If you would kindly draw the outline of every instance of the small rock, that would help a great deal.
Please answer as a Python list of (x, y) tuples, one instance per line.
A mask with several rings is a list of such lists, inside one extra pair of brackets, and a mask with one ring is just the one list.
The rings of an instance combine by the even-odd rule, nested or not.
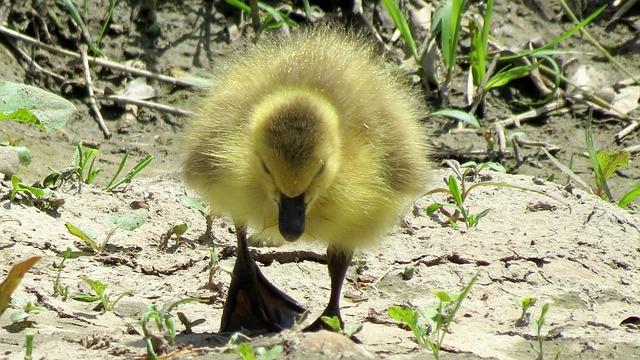
[(17, 172), (20, 164), (18, 151), (15, 147), (7, 146), (0, 146), (0, 173), (4, 174), (8, 178)]
[(308, 334), (301, 343), (300, 349), (306, 352), (321, 354), (327, 356), (327, 358), (358, 358), (374, 359), (373, 355), (363, 348), (356, 344), (348, 338), (337, 333), (324, 330), (317, 332)]

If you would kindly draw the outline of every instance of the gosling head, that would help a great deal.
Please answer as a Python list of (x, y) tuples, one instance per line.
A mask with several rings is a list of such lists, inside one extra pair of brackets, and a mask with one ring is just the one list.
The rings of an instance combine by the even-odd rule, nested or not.
[(334, 108), (325, 98), (312, 92), (300, 90), (281, 91), (270, 96), (259, 105), (255, 111), (251, 129), (252, 133), (253, 158), (251, 164), (267, 194), (278, 205), (278, 224), (281, 235), (288, 241), (296, 241), (305, 232), (305, 216), (314, 203), (331, 185), (340, 166), (340, 143), (338, 118)]

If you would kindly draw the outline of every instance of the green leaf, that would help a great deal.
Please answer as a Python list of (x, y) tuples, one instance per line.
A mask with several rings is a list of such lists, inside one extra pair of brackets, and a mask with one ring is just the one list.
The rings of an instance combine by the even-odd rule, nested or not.
[(597, 191), (597, 195), (602, 196), (602, 191), (610, 201), (613, 201), (613, 197), (607, 183), (607, 179), (604, 174), (603, 168), (602, 168), (598, 158), (595, 146), (593, 140), (593, 136), (591, 126), (591, 118), (589, 118), (587, 127), (585, 133), (585, 140), (587, 149), (592, 165), (594, 173), (596, 179)]
[(430, 216), (434, 214), (435, 212), (444, 207), (444, 205), (439, 203), (435, 203), (430, 205), (426, 208), (426, 212), (428, 216)]
[(470, 24), (472, 47), (470, 58), (474, 86), (478, 86), (481, 83), (485, 76), (486, 70), (486, 60), (488, 45), (488, 41), (491, 25), (491, 20), (493, 9), (493, 0), (488, 0), (486, 6), (483, 16), (483, 25), (482, 29), (478, 29), (478, 25), (474, 20)]
[(63, 98), (39, 88), (23, 84), (0, 80), (0, 114), (6, 114), (0, 116), (0, 120), (8, 119), (14, 119), (21, 122), (27, 122), (44, 129), (47, 133), (51, 133), (63, 127), (65, 123), (76, 111), (75, 105)]
[(249, 344), (243, 342), (243, 343), (238, 344), (238, 345), (235, 351), (243, 360), (257, 360), (256, 356), (255, 355), (253, 347)]
[(180, 237), (181, 236), (186, 232), (188, 228), (188, 224), (186, 222), (183, 222), (176, 224), (172, 227), (171, 231), (174, 235), (175, 234)]
[(330, 316), (321, 316), (321, 320), (330, 327), (334, 331), (340, 331), (341, 329), (341, 325), (338, 317), (336, 316), (328, 317)]
[(66, 6), (67, 10), (76, 23), (81, 29), (82, 35), (86, 43), (94, 55), (102, 57), (103, 55), (94, 41), (93, 42), (90, 36), (90, 32), (74, 4), (69, 0), (62, 0)]
[(530, 74), (538, 65), (524, 65), (510, 68), (506, 70), (501, 71), (491, 77), (487, 82), (484, 88), (485, 93), (494, 88), (498, 88), (507, 84), (513, 80), (524, 77)]
[(263, 347), (259, 347), (256, 351), (256, 356), (257, 360), (273, 360), (279, 357), (280, 355), (283, 351), (283, 347), (280, 345), (276, 345), (271, 348), (267, 349)]
[(388, 313), (390, 317), (407, 325), (411, 327), (417, 325), (418, 313), (416, 310), (405, 307), (397, 306), (392, 306), (388, 308)]
[[(603, 12), (607, 8), (608, 4), (605, 4), (599, 8), (589, 16), (577, 24), (576, 24), (568, 30), (548, 43), (539, 48), (531, 50), (522, 51), (513, 55), (500, 57), (503, 61), (515, 59), (528, 56), (537, 56), (538, 54), (542, 54), (546, 55), (549, 54), (549, 50), (553, 48), (584, 28)], [(553, 51), (551, 54), (555, 54)]]
[(445, 291), (439, 290), (437, 291), (435, 291), (434, 294), (440, 301), (444, 303), (451, 302), (452, 300), (451, 296)]
[(456, 204), (459, 208), (462, 207), (463, 200), (462, 197), (462, 193), (458, 183), (456, 179), (453, 175), (448, 176), (447, 184), (449, 189), (453, 197)]
[(23, 108), (21, 108), (13, 112), (6, 114), (0, 113), (0, 120), (11, 120), (16, 121), (22, 123), (31, 124), (37, 127), (42, 130), (45, 130), (44, 126), (36, 116), (30, 111)]
[(607, 151), (598, 151), (596, 156), (601, 168), (603, 172), (604, 178), (608, 180), (617, 168), (626, 168), (629, 162), (630, 154), (628, 151), (617, 151), (613, 152)]
[(640, 183), (637, 183), (633, 188), (622, 197), (618, 204), (619, 207), (624, 208), (628, 206), (631, 202), (639, 196), (640, 196)]
[(114, 225), (118, 228), (124, 230), (132, 231), (144, 224), (147, 220), (149, 215), (149, 210), (142, 208), (138, 209), (129, 211), (122, 213), (111, 215), (107, 218), (108, 223)]
[(97, 243), (91, 236), (84, 231), (70, 223), (66, 222), (65, 225), (69, 233), (79, 238), (87, 245), (99, 253), (101, 250), (100, 246)]
[(12, 187), (10, 195), (10, 199), (13, 200), (15, 199), (15, 195), (19, 192), (22, 192), (30, 194), (38, 198), (45, 196), (49, 194), (49, 190), (27, 185), (20, 182), (18, 177), (14, 174), (11, 179)]
[(81, 279), (90, 286), (90, 287), (99, 297), (103, 297), (104, 294), (107, 287), (107, 284), (100, 282), (101, 281), (91, 279), (86, 276), (81, 276)]
[(346, 337), (351, 337), (356, 334), (360, 332), (363, 328), (364, 324), (362, 323), (355, 323), (353, 324), (349, 324), (345, 325), (344, 333)]
[(452, 109), (443, 109), (432, 113), (428, 115), (428, 117), (433, 116), (444, 116), (456, 119), (465, 123), (475, 128), (480, 128), (480, 125), (476, 117), (472, 114), (468, 112), (460, 110)]
[(21, 311), (15, 312), (10, 315), (10, 320), (14, 323), (22, 321), (28, 318), (30, 314), (22, 310)]
[(203, 215), (205, 215), (209, 213), (209, 209), (208, 208), (203, 201), (198, 198), (190, 196), (183, 196), (182, 199), (182, 204), (183, 204), (198, 211)]
[(424, 340), (426, 333), (426, 327), (422, 324), (418, 323), (419, 311), (405, 307), (397, 306), (392, 306), (388, 308), (388, 313), (390, 317), (407, 325), (412, 331), (414, 335), (420, 346), (424, 346)]
[(70, 295), (70, 297), (74, 300), (78, 301), (92, 303), (90, 302), (95, 302), (100, 300), (100, 297), (96, 295), (89, 294), (81, 292), (77, 292)]
[(533, 297), (527, 296), (529, 297), (525, 297), (519, 300), (518, 303), (522, 309), (526, 310), (527, 309), (534, 305), (537, 301), (538, 300), (534, 297)]

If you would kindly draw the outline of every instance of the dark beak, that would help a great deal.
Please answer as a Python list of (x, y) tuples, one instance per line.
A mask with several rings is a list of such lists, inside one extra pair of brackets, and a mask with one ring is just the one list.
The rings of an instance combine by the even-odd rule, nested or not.
[(297, 197), (291, 198), (281, 193), (279, 208), (279, 230), (281, 234), (286, 240), (291, 242), (296, 240), (304, 233), (305, 219), (305, 207), (304, 192)]

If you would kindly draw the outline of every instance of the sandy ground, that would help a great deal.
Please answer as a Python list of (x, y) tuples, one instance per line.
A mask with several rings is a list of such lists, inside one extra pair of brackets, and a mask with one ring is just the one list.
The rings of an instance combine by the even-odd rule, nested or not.
[[(460, 291), (476, 272), (480, 276), (446, 337), (444, 358), (530, 359), (536, 358), (529, 345), (536, 340), (532, 328), (515, 326), (520, 313), (517, 300), (532, 295), (539, 301), (530, 311), (537, 318), (543, 303), (552, 304), (543, 329), (546, 357), (551, 359), (558, 350), (562, 359), (633, 359), (640, 358), (640, 218), (577, 189), (572, 194), (553, 183), (540, 182), (532, 178), (488, 172), (492, 179), (543, 191), (555, 198), (508, 188), (482, 187), (471, 193), (467, 203), (473, 212), (492, 209), (476, 229), (453, 229), (422, 211), (429, 203), (443, 198), (426, 197), (418, 200), (415, 211), (406, 213), (404, 226), (398, 226), (375, 248), (356, 254), (343, 291), (342, 308), (346, 324), (364, 322), (358, 346), (336, 334), (322, 333), (309, 335), (296, 331), (252, 339), (254, 346), (282, 344), (287, 358), (299, 359), (343, 357), (409, 359), (428, 358), (428, 353), (418, 348), (410, 332), (388, 317), (387, 308), (395, 304), (422, 307), (435, 304), (434, 290)], [(83, 186), (81, 192), (69, 186), (55, 194), (67, 201), (55, 217), (27, 205), (3, 201), (0, 216), (0, 276), (4, 277), (12, 263), (33, 255), (43, 258), (27, 276), (15, 294), (44, 306), (49, 310), (33, 316), (25, 326), (11, 324), (8, 311), (0, 320), (0, 359), (22, 359), (25, 333), (35, 333), (34, 359), (133, 358), (146, 354), (138, 318), (151, 302), (160, 305), (189, 296), (200, 298), (204, 302), (187, 304), (177, 308), (194, 324), (193, 334), (183, 334), (184, 327), (179, 323), (177, 342), (186, 349), (183, 358), (220, 358), (229, 335), (216, 335), (229, 276), (220, 270), (213, 280), (222, 284), (220, 291), (207, 289), (210, 240), (205, 235), (205, 219), (181, 201), (187, 191), (177, 174), (168, 174), (135, 182), (124, 192), (109, 194), (91, 186)], [(278, 248), (253, 248), (267, 277), (310, 309), (309, 322), (322, 310), (329, 294), (329, 283), (321, 245), (297, 243)], [(94, 255), (80, 251), (76, 239), (66, 231), (65, 222), (90, 226), (102, 237), (111, 229), (106, 216), (129, 210), (133, 201), (146, 201), (151, 212), (147, 222), (134, 231), (116, 230), (104, 254)], [(87, 289), (79, 276), (83, 275), (108, 283), (112, 295), (127, 289), (134, 293), (117, 304), (114, 311), (102, 313), (94, 305), (53, 296), (54, 265), (68, 246), (75, 251), (62, 273), (61, 282), (73, 292)], [(228, 220), (215, 219), (213, 230), (221, 268), (231, 268), (235, 259), (230, 250), (236, 242)], [(173, 238), (167, 251), (157, 248), (162, 235), (176, 222), (187, 220), (190, 226), (184, 237), (186, 243), (176, 248)], [(402, 270), (413, 263), (416, 272), (411, 280), (402, 280)], [(8, 192), (6, 181), (0, 192)]]

